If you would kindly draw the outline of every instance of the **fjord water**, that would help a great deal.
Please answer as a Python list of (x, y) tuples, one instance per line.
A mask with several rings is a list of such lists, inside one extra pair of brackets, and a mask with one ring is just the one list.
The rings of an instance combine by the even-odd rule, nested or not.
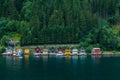
[(92, 56), (71, 56), (44, 56), (40, 57), (26, 56), (24, 58), (6, 57), (1, 56), (0, 59), (0, 80), (120, 80), (120, 58), (119, 56), (115, 57), (116, 56), (112, 57)]

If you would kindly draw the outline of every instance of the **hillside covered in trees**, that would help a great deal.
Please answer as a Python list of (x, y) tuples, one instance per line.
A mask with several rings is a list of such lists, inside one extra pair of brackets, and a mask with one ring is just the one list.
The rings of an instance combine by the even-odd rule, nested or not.
[(116, 50), (120, 50), (120, 0), (0, 0), (0, 41), (3, 46), (7, 45), (6, 43), (7, 39), (15, 36), (19, 36), (19, 38), (21, 46), (27, 45), (48, 44), (68, 44), (75, 43), (80, 44), (80, 46), (88, 47), (89, 46), (93, 45), (101, 47), (103, 49), (112, 50), (112, 49)]

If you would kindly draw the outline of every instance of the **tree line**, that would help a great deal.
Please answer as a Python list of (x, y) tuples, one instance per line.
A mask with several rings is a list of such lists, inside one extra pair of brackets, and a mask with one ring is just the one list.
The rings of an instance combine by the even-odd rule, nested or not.
[(92, 46), (98, 46), (104, 49), (115, 49), (119, 50), (120, 46), (120, 32), (119, 28), (120, 16), (120, 1), (118, 0), (53, 0), (4, 0), (0, 0), (0, 34), (1, 42), (5, 39), (5, 35), (10, 36), (13, 34), (19, 34), (20, 36), (20, 45), (23, 46), (27, 45), (48, 44), (68, 44), (72, 43), (72, 44), (76, 43), (81, 45), (80, 46), (88, 47), (88, 48)]

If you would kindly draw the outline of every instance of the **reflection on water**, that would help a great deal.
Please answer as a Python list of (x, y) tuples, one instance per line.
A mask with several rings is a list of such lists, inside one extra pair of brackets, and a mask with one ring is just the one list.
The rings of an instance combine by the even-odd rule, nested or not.
[(48, 61), (48, 56), (42, 56), (43, 63), (47, 63)]
[(29, 66), (29, 55), (25, 55), (24, 57), (25, 63), (25, 68), (28, 68)]
[(6, 56), (6, 68), (9, 70), (16, 70), (14, 71), (21, 69), (22, 62), (22, 58), (16, 57), (14, 57)]
[(64, 62), (63, 59), (64, 61), (65, 56), (56, 56), (56, 62), (60, 64)]
[(29, 55), (25, 55), (25, 57), (24, 55), (25, 61), (29, 61)]
[(26, 55), (25, 57), (21, 59), (17, 57), (5, 57), (0, 59), (2, 63), (0, 63), (0, 75), (2, 76), (1, 80), (37, 80), (120, 80), (119, 73), (120, 75), (120, 57), (102, 57), (101, 55), (91, 56), (55, 56), (42, 56), (38, 58), (33, 57)]
[(73, 64), (77, 64), (78, 62), (78, 56), (72, 56), (72, 62)]
[(71, 62), (71, 56), (67, 55), (69, 56), (65, 56), (65, 62), (70, 64)]
[(80, 63), (83, 64), (85, 63), (87, 56), (82, 55), (84, 56), (79, 56)]
[(101, 55), (92, 55), (91, 58), (93, 63), (95, 64), (99, 64), (100, 63)]
[(40, 58), (43, 69), (44, 74), (47, 74), (44, 72), (47, 72), (48, 68), (48, 64), (47, 66), (48, 62), (48, 56), (41, 56)]
[(77, 75), (76, 74), (76, 73), (78, 66), (78, 58), (80, 57), (76, 56), (72, 56), (72, 66), (71, 64), (72, 68), (73, 70), (74, 68), (73, 72), (73, 76)]
[(38, 62), (41, 58), (41, 56), (34, 56), (30, 58), (32, 58), (36, 61), (34, 62)]

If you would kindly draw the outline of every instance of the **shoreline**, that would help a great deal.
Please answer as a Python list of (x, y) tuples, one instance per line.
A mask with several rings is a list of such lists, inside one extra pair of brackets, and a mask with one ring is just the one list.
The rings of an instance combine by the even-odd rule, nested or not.
[[(110, 53), (104, 52), (100, 54), (96, 54), (86, 53), (86, 55), (82, 54), (78, 54), (74, 55), (70, 54), (71, 55), (65, 55), (65, 54), (62, 56), (120, 56), (120, 52), (118, 53), (111, 53), (113, 52)], [(57, 53), (52, 53), (54, 54), (49, 53), (45, 55), (41, 53), (40, 56), (56, 56)], [(28, 54), (24, 54), (27, 55), (32, 56), (33, 54), (34, 53), (30, 53)], [(5, 56), (2, 54), (0, 54), (0, 56)], [(9, 55), (9, 54), (8, 53), (8, 55)]]

